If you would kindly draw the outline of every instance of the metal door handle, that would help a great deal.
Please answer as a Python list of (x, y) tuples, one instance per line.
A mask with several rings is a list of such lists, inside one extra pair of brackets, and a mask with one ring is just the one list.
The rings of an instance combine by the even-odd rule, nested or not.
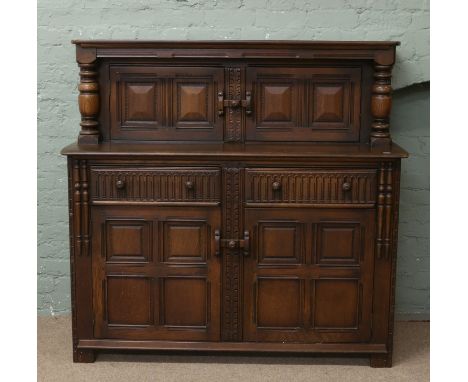
[(247, 115), (251, 115), (252, 113), (252, 98), (251, 93), (250, 91), (246, 91), (246, 99), (242, 101), (242, 106), (245, 107), (246, 110), (245, 111)]
[(221, 236), (219, 228), (214, 231), (215, 245), (215, 254), (216, 256), (220, 256), (221, 252), (220, 250), (221, 246), (220, 244), (221, 240)]

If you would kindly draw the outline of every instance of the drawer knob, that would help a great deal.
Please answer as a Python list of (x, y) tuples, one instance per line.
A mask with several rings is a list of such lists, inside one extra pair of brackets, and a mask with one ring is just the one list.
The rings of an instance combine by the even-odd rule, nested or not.
[(351, 190), (351, 183), (347, 182), (344, 182), (342, 185), (342, 187), (343, 191), (347, 191)]
[(281, 188), (281, 183), (276, 181), (272, 183), (272, 187), (273, 191), (279, 191)]
[(120, 180), (120, 179), (116, 181), (116, 185), (115, 183), (117, 189), (124, 189), (125, 187), (125, 182), (124, 180)]
[(185, 186), (187, 190), (193, 190), (194, 188), (194, 183), (191, 181), (187, 181), (186, 183), (185, 181)]
[(228, 243), (228, 248), (233, 249), (236, 247), (236, 241), (234, 240), (230, 240)]

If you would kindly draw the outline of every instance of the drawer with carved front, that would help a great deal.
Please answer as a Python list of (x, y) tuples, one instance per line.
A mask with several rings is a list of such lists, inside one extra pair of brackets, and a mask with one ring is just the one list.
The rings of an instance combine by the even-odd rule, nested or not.
[(370, 207), (375, 204), (376, 196), (376, 169), (328, 169), (266, 168), (248, 168), (245, 174), (245, 197), (246, 205), (251, 206), (259, 205), (263, 206), (268, 204), (276, 206), (284, 205), (293, 206), (315, 205), (320, 206), (337, 206)]
[(126, 203), (177, 204), (191, 204), (218, 205), (220, 201), (220, 172), (219, 168), (181, 167), (164, 167), (138, 168), (93, 166), (90, 173), (90, 186), (91, 200), (93, 204)]

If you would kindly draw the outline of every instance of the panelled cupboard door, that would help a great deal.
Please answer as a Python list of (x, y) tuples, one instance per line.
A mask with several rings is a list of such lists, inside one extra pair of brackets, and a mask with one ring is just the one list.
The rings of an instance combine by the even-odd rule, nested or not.
[(369, 209), (354, 210), (348, 209), (314, 209), (248, 208), (245, 213), (245, 229), (249, 230), (251, 239), (250, 253), (244, 260), (244, 341), (325, 343), (348, 342), (364, 342), (370, 339), (371, 331), (373, 249), (374, 211)]
[(98, 206), (92, 208), (93, 233), (92, 237), (93, 289), (95, 320), (94, 334), (96, 338), (155, 340), (205, 340), (216, 341), (220, 339), (220, 260), (215, 254), (214, 231), (220, 227), (220, 209), (216, 207), (197, 208), (183, 207), (138, 207)]
[(146, 140), (180, 140), (184, 141), (197, 140), (222, 140), (223, 134), (223, 118), (218, 115), (216, 110), (217, 92), (223, 92), (224, 86), (224, 73), (222, 68), (206, 67), (170, 67), (148, 66), (110, 66), (110, 72), (111, 92), (110, 96), (111, 140), (123, 139)]
[(246, 118), (246, 134), (247, 140), (270, 141), (330, 141), (355, 142), (359, 141), (360, 119), (360, 97), (361, 67), (338, 67), (334, 68), (314, 67), (248, 67), (246, 73), (246, 91), (251, 92), (252, 104), (252, 110)]

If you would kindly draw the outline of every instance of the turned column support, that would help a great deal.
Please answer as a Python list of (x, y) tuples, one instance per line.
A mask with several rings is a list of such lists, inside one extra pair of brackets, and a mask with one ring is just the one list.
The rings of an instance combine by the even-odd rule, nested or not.
[(78, 87), (79, 93), (78, 100), (81, 117), (80, 125), (81, 129), (78, 139), (78, 144), (98, 144), (100, 139), (98, 117), (100, 105), (99, 92), (98, 75), (96, 63), (96, 57), (95, 50), (88, 50), (77, 46), (77, 61), (80, 68), (80, 82)]
[(377, 259), (383, 259), (388, 260), (391, 254), (390, 250), (391, 246), (392, 209), (393, 202), (392, 175), (393, 171), (391, 162), (387, 163), (384, 162), (380, 164), (378, 185), (377, 206), (377, 220), (376, 253)]
[(390, 127), (389, 120), (391, 110), (392, 100), (391, 94), (392, 90), (391, 84), (392, 68), (393, 64), (381, 64), (374, 61), (374, 82), (372, 87), (371, 110), (373, 119), (370, 140), (371, 146), (376, 147), (389, 148), (391, 144), (391, 138), (389, 128)]

